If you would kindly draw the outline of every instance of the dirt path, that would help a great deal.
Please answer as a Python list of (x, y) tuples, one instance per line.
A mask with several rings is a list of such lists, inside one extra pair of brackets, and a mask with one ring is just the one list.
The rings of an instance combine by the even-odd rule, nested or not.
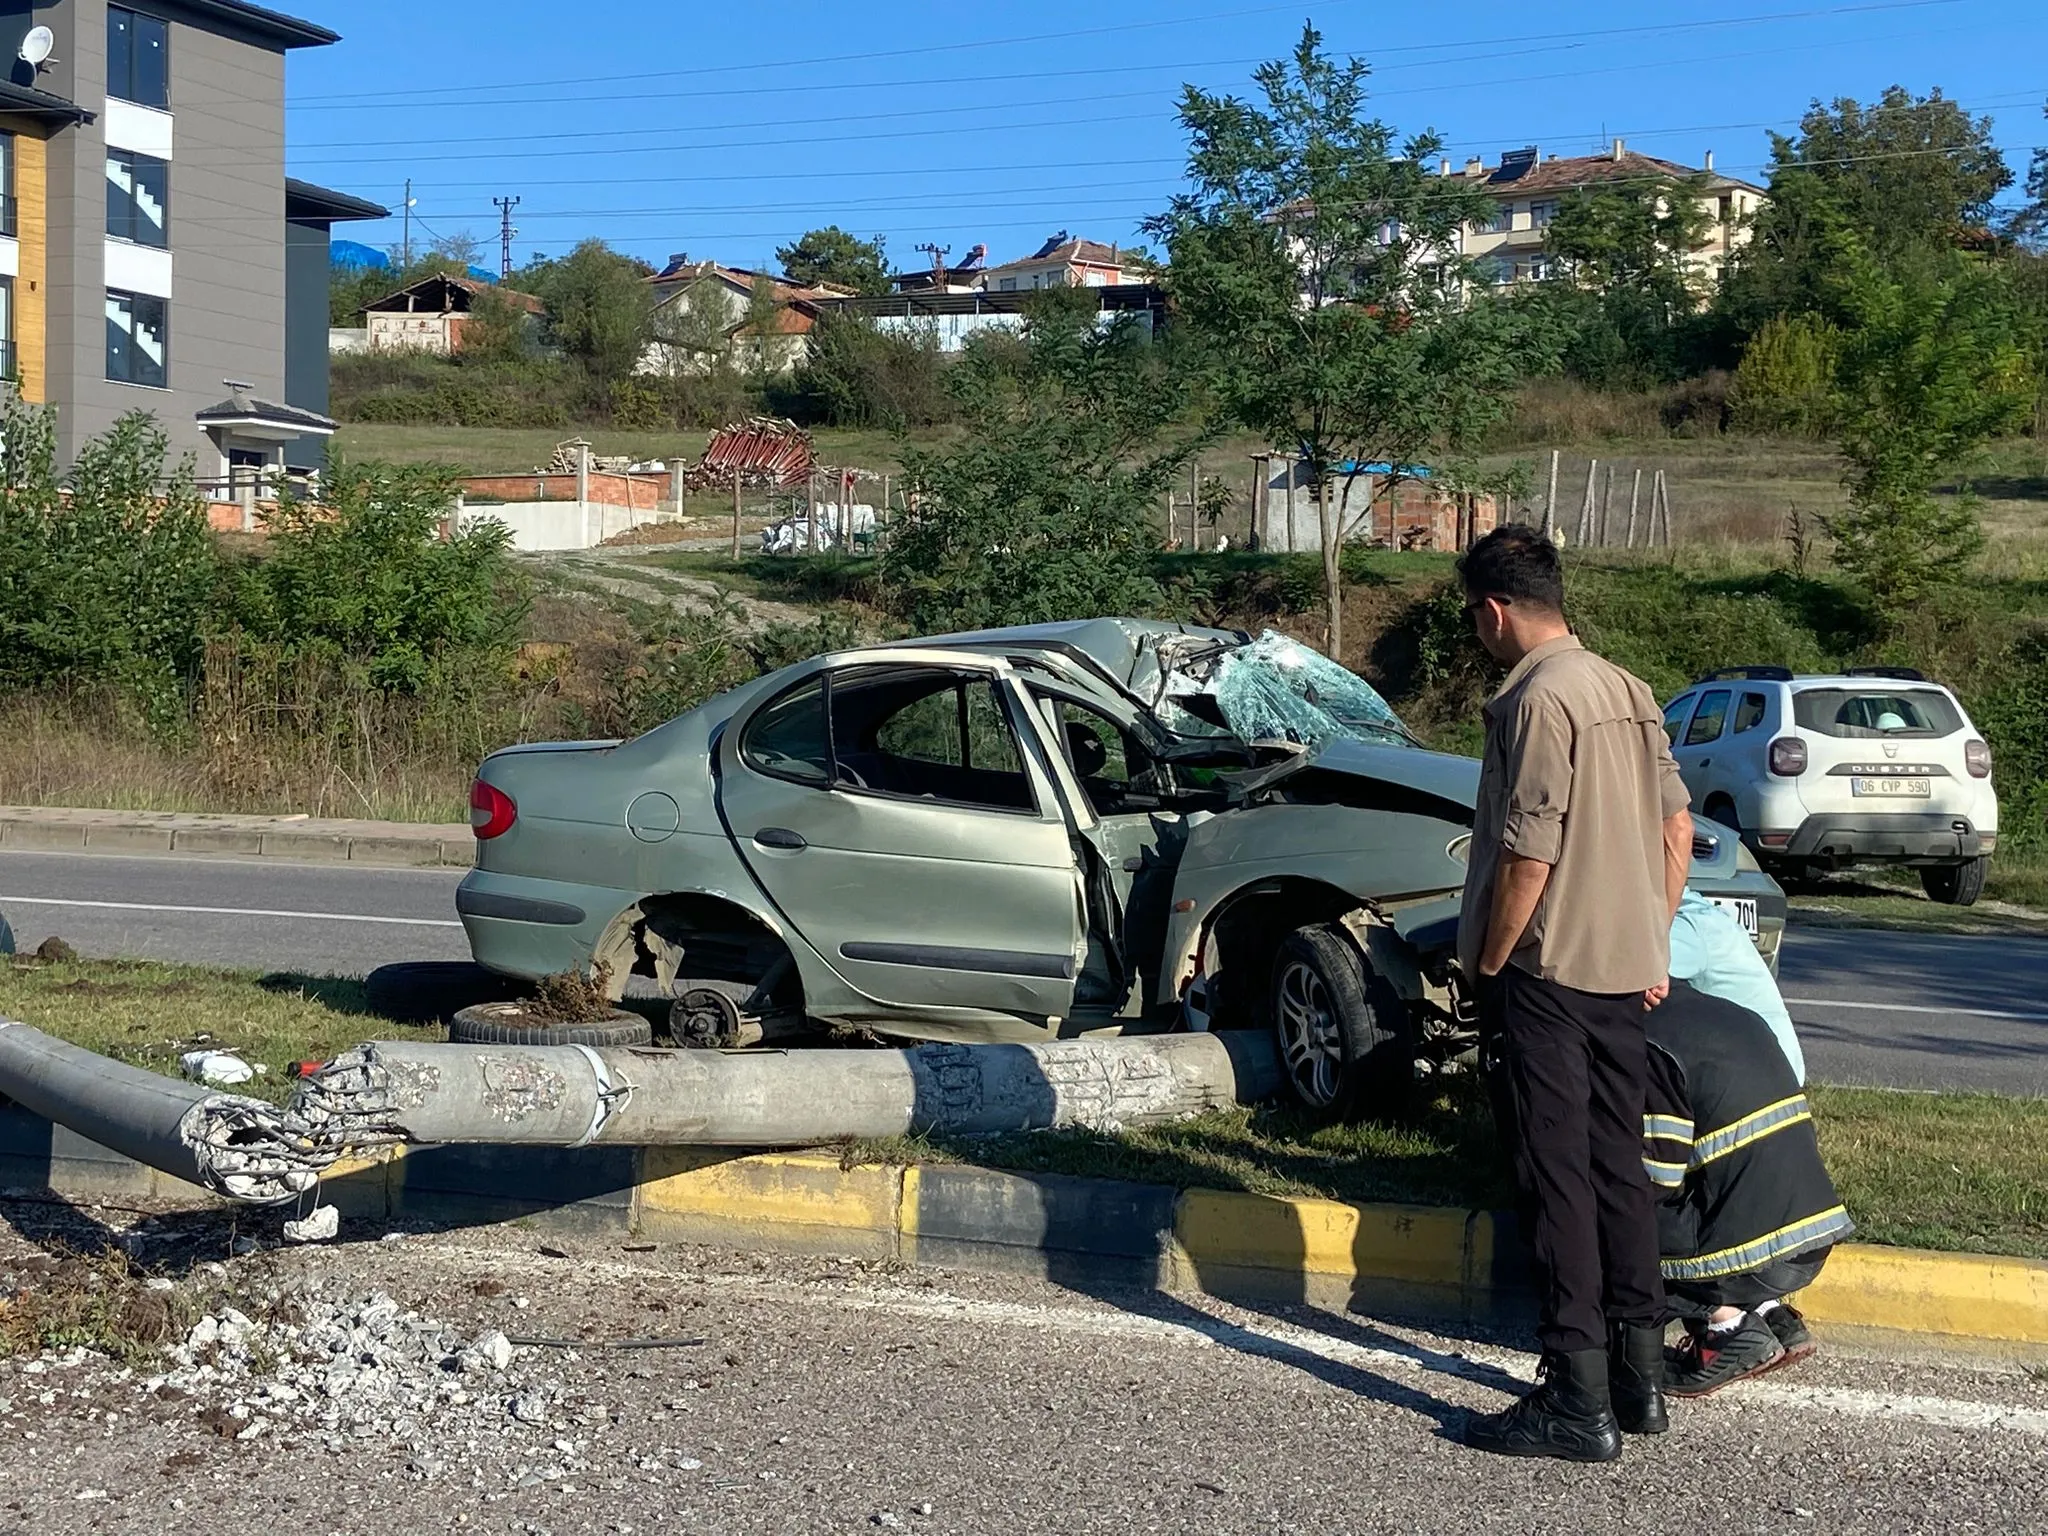
[(528, 557), (534, 565), (567, 587), (627, 598), (639, 603), (668, 607), (681, 615), (704, 615), (728, 609), (738, 612), (737, 633), (750, 636), (777, 624), (808, 625), (818, 617), (813, 611), (794, 605), (737, 594), (712, 582), (634, 563), (647, 552), (640, 548), (599, 549)]

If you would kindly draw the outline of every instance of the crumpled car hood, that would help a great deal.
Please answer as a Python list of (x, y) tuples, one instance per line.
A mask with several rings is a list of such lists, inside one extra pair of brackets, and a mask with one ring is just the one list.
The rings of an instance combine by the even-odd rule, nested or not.
[(1469, 823), (1475, 806), (1481, 765), (1477, 759), (1414, 748), (1338, 739), (1304, 752), (1237, 780), (1237, 787), (1248, 798), (1314, 769), (1403, 789), (1446, 802), (1460, 813), (1450, 818)]

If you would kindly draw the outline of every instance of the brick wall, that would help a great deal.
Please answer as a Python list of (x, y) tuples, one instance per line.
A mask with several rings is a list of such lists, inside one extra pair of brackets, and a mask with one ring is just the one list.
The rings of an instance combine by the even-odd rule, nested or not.
[[(466, 476), (460, 483), (467, 500), (479, 502), (575, 501), (578, 481), (574, 473), (530, 473), (522, 475)], [(666, 471), (631, 475), (592, 471), (588, 477), (588, 493), (590, 502), (651, 512), (671, 503), (671, 477)]]

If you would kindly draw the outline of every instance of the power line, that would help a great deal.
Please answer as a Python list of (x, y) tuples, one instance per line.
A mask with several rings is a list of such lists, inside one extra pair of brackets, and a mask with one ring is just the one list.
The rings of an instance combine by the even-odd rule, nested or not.
[[(297, 103), (343, 102), (365, 106), (426, 96), (458, 96), (483, 91), (617, 84), (664, 79), (698, 78), (758, 71), (809, 68), (1031, 45), (1296, 11), (1296, 4), (1278, 4), (1249, 9), (996, 39), (969, 40), (915, 47), (782, 60), (697, 66), (681, 69), (519, 81), (502, 81), (464, 86), (419, 87), (368, 93), (324, 93), (299, 96)], [(1382, 55), (1448, 51), (1463, 47), (1634, 37), (1963, 4), (1967, 0), (1872, 0), (1868, 3), (1819, 7), (1686, 22), (1646, 24), (1632, 27), (1604, 27), (1388, 47), (1375, 50)], [(472, 106), (476, 103), (458, 100), (424, 105)], [(948, 82), (904, 81), (908, 87)], [(1326, 4), (1348, 4), (1351, 0), (1325, 0)]]
[[(953, 126), (889, 131), (877, 134), (833, 134), (834, 144), (896, 141), (945, 135), (954, 137), (965, 131), (1012, 131), (1071, 126), (1097, 126), (1154, 119), (1164, 114), (1148, 112), (971, 125), (967, 130)], [(622, 147), (615, 143), (581, 148), (532, 151), (524, 159), (572, 159), (623, 153), (696, 153), (758, 148), (782, 148), (815, 145), (815, 137), (808, 134), (796, 137), (646, 145)], [(1637, 74), (1646, 69), (1692, 64), (1728, 62), (1834, 47), (1835, 43), (1823, 42), (1656, 61), (1643, 61), (1578, 71), (1575, 80), (1611, 74)], [(1553, 81), (1555, 77), (1547, 74), (1413, 87), (1377, 94), (1377, 99)], [(382, 156), (343, 155), (328, 157), (313, 156), (305, 164), (342, 165), (378, 162)], [(440, 155), (407, 155), (410, 164), (471, 160), (469, 153)], [(839, 126), (844, 116), (817, 120), (809, 126)], [(1929, 34), (1908, 32), (1899, 38), (1918, 38)], [(1952, 0), (1926, 0), (1930, 3), (1948, 3)], [(785, 119), (792, 127), (804, 124)]]

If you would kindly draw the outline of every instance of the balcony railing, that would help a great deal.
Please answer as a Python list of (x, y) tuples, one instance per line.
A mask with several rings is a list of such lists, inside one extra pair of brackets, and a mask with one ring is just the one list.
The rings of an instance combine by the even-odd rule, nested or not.
[(0, 380), (13, 383), (19, 383), (16, 347), (12, 340), (0, 341)]
[(18, 235), (17, 220), (17, 196), (12, 193), (0, 193), (0, 235), (14, 237)]

